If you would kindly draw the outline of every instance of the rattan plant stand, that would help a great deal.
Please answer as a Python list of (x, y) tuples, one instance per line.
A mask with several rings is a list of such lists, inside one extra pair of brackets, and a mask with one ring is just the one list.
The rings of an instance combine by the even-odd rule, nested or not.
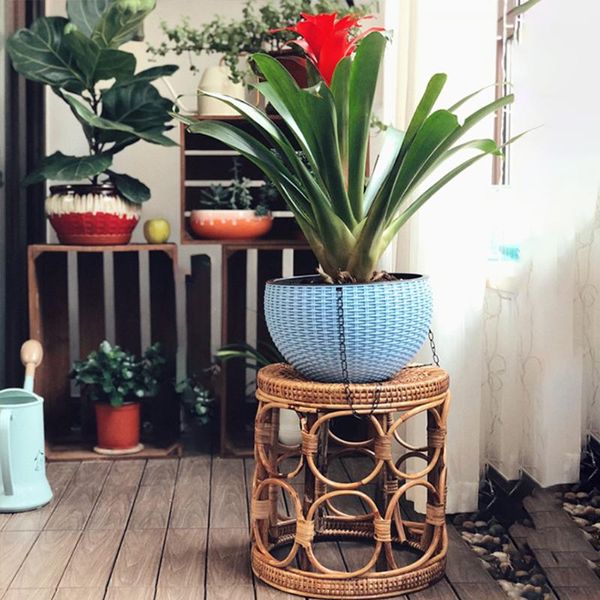
[[(255, 428), (255, 468), (252, 501), (252, 568), (257, 577), (274, 587), (293, 594), (318, 598), (384, 598), (425, 588), (443, 576), (447, 551), (447, 536), (445, 520), (446, 473), (445, 454), (446, 423), (450, 397), (448, 375), (436, 366), (407, 367), (391, 380), (377, 384), (326, 384), (307, 381), (286, 364), (276, 364), (262, 368), (258, 375), (257, 396), (259, 403)], [(336, 570), (319, 561), (318, 543), (328, 540), (340, 543), (361, 541), (368, 545), (367, 556), (362, 567), (352, 572)], [(342, 455), (347, 462), (360, 455), (371, 458), (372, 470), (357, 481), (338, 481), (328, 474), (328, 465)], [(343, 440), (331, 430), (332, 420), (350, 415), (355, 411), (369, 421), (370, 440), (358, 441)], [(279, 411), (284, 408), (295, 411), (301, 424), (301, 443), (293, 448), (279, 442)], [(427, 446), (412, 447), (402, 439), (403, 424), (423, 413), (427, 416)], [(414, 486), (426, 489), (426, 510), (424, 515), (406, 517), (406, 495)], [(356, 503), (357, 498), (364, 511), (348, 512), (348, 499)], [(289, 516), (280, 513), (284, 494), (287, 498)], [(291, 462), (294, 466), (289, 470), (283, 469)]]

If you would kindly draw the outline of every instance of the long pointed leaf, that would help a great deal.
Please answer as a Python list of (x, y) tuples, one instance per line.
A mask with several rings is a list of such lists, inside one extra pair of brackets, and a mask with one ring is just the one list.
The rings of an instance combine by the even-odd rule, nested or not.
[(372, 32), (361, 41), (352, 62), (350, 70), (348, 95), (349, 99), (348, 130), (348, 195), (351, 207), (356, 221), (360, 221), (364, 215), (363, 203), (370, 123), (375, 91), (380, 68), (386, 44), (386, 39), (380, 32)]

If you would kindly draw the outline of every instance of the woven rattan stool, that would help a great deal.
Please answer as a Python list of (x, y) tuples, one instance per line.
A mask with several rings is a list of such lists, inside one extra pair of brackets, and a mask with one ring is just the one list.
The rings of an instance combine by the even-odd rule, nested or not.
[[(257, 397), (259, 401), (255, 431), (255, 468), (252, 503), (252, 568), (258, 577), (272, 586), (293, 594), (321, 598), (383, 598), (425, 588), (443, 576), (447, 550), (445, 518), (446, 469), (445, 460), (445, 441), (447, 414), (449, 406), (449, 378), (442, 369), (429, 366), (406, 368), (391, 380), (380, 384), (351, 384), (349, 392), (345, 385), (311, 382), (301, 377), (289, 365), (277, 364), (262, 368), (258, 376)], [(319, 542), (333, 540), (339, 543), (362, 541), (368, 544), (359, 569), (337, 570), (321, 563), (316, 549)], [(330, 427), (333, 419), (350, 415), (355, 411), (369, 421), (370, 439), (362, 441), (347, 441), (334, 434)], [(336, 481), (327, 468), (337, 457), (345, 456), (348, 462), (361, 455), (372, 460), (371, 472), (357, 480)], [(296, 448), (279, 443), (279, 411), (282, 407), (296, 411), (301, 425), (301, 443)], [(427, 446), (413, 447), (401, 438), (402, 424), (422, 413), (427, 415)], [(426, 514), (406, 518), (406, 493), (416, 486), (426, 489)], [(365, 508), (359, 514), (346, 512), (349, 499)], [(291, 516), (282, 514), (281, 501), (285, 491)], [(290, 462), (294, 465), (287, 473), (283, 466)], [(408, 468), (419, 461), (418, 470)]]

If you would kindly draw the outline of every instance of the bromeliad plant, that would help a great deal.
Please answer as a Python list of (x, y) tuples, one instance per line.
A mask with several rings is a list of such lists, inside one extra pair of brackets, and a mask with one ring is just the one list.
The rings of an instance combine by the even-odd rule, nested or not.
[(111, 165), (115, 154), (140, 140), (166, 146), (177, 145), (165, 133), (172, 103), (160, 95), (152, 83), (156, 78), (173, 74), (179, 67), (172, 65), (158, 66), (136, 73), (136, 60), (134, 54), (119, 49), (121, 45), (132, 39), (146, 16), (154, 9), (156, 0), (66, 0), (67, 17), (43, 17), (36, 20), (30, 28), (17, 31), (7, 42), (7, 49), (14, 68), (27, 79), (45, 84), (66, 103), (83, 129), (89, 148), (89, 155), (71, 156), (56, 152), (44, 160), (40, 168), (26, 177), (25, 184), (31, 184), (45, 179), (69, 181), (88, 179), (95, 185), (103, 175), (110, 180), (125, 199), (137, 204), (150, 198), (150, 191), (143, 183), (131, 176), (113, 171)]
[[(349, 34), (360, 22), (351, 16), (339, 20), (335, 14), (314, 15), (303, 15), (304, 19), (292, 29), (302, 36), (301, 45), (306, 53), (311, 86), (302, 90), (282, 65), (266, 54), (253, 54), (253, 60), (265, 79), (256, 86), (285, 121), (309, 163), (308, 168), (294, 150), (292, 143), (266, 114), (248, 103), (219, 94), (206, 94), (227, 103), (248, 120), (267, 143), (226, 123), (214, 121), (195, 121), (178, 116), (192, 131), (218, 139), (256, 164), (274, 184), (289, 206), (320, 263), (323, 276), (329, 282), (369, 282), (383, 276), (376, 270), (379, 259), (398, 231), (418, 209), (448, 182), (486, 155), (502, 153), (501, 148), (492, 139), (476, 139), (461, 143), (462, 138), (484, 118), (513, 101), (513, 95), (507, 95), (480, 108), (461, 122), (455, 113), (474, 93), (445, 109), (433, 109), (446, 81), (446, 74), (436, 74), (430, 80), (405, 132), (392, 127), (386, 129), (383, 147), (370, 177), (366, 173), (369, 133), (375, 90), (386, 44), (385, 35), (374, 30), (357, 41), (352, 41)], [(422, 185), (434, 171), (450, 160), (453, 165), (444, 175), (423, 189)], [(470, 148), (479, 152), (458, 164), (454, 162), (460, 152)]]

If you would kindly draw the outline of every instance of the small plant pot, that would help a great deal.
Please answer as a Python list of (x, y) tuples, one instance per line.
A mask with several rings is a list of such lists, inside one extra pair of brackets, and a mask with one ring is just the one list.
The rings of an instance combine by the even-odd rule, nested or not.
[(256, 215), (254, 210), (223, 210), (201, 209), (191, 211), (190, 226), (195, 235), (204, 239), (250, 239), (264, 236), (271, 230), (273, 223), (273, 218), (271, 214), (263, 215)]
[(51, 224), (57, 233), (60, 243), (71, 245), (116, 245), (129, 243), (132, 233), (140, 218), (141, 207), (122, 198), (111, 183), (100, 185), (68, 185), (52, 186), (45, 204), (46, 213)]
[(95, 407), (97, 431), (97, 446), (94, 450), (101, 454), (112, 453), (117, 453), (121, 454), (139, 452), (143, 447), (140, 443), (140, 402), (127, 403), (120, 407), (113, 407), (107, 403), (96, 402)]

